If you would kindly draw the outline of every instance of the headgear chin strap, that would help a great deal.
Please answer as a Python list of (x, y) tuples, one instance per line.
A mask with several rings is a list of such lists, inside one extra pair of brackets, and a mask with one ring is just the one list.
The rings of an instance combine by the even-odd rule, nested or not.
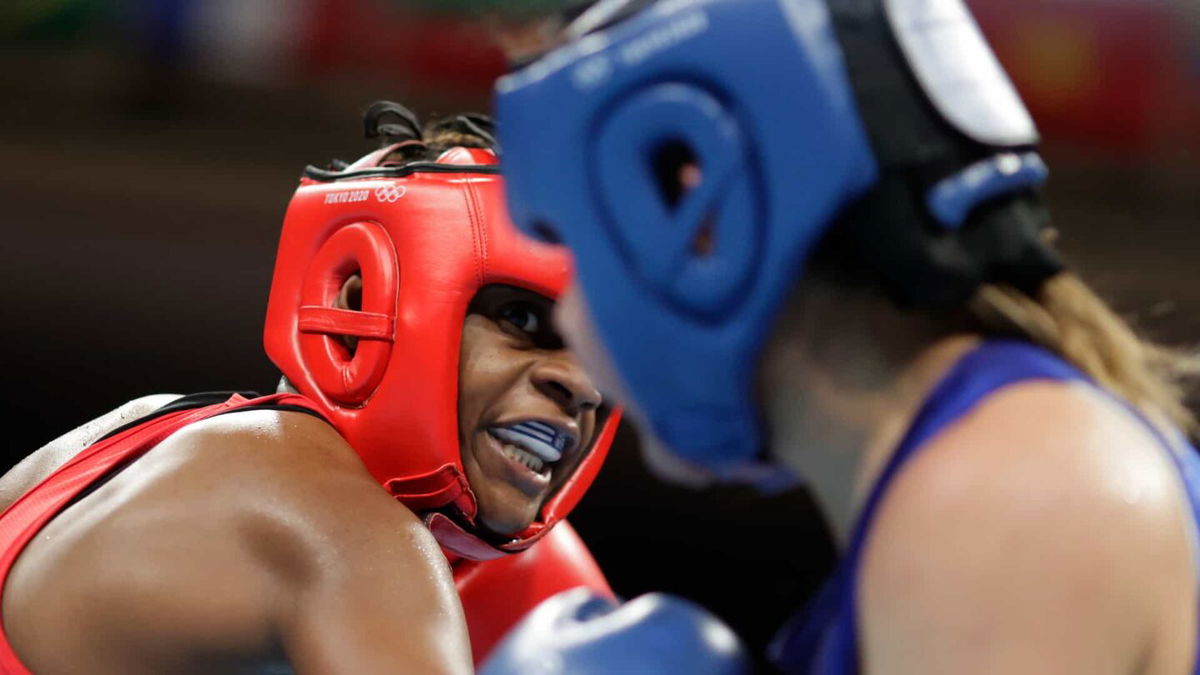
[[(533, 526), (501, 542), (476, 526), (477, 504), (464, 473), (459, 447), (457, 405), (461, 332), (469, 304), (482, 287), (507, 283), (556, 299), (569, 275), (569, 257), (563, 249), (522, 238), (506, 219), (496, 157), (488, 150), (455, 148), (431, 162), (387, 166), (380, 163), (397, 145), (376, 152), (340, 171), (307, 170), (285, 216), (267, 313), (265, 344), (268, 355), (298, 391), (313, 400), (362, 459), (367, 469), (389, 493), (423, 516), (444, 547), (467, 558), (484, 559), (527, 548), (573, 508), (597, 474), (614, 436), (618, 415), (608, 416), (574, 474), (545, 502)], [(334, 307), (340, 287), (355, 272), (363, 277), (361, 308), (353, 311)], [(358, 338), (353, 354), (344, 344), (343, 336)]]
[[(1020, 271), (1022, 284), (1036, 284), (1058, 269), (1057, 259), (1037, 240), (1040, 224), (1032, 191), (1046, 176), (1032, 148), (1037, 136), (1024, 108), (959, 0), (712, 0), (606, 1), (579, 17), (589, 25), (567, 31), (575, 39), (497, 83), (496, 106), (505, 156), (509, 204), (516, 225), (534, 236), (564, 240), (576, 255), (577, 273), (600, 334), (628, 390), (659, 439), (683, 458), (731, 481), (749, 475), (765, 444), (752, 384), (762, 350), (781, 304), (802, 274), (816, 243), (841, 216), (850, 219), (865, 256), (881, 269), (894, 295), (909, 304), (939, 306), (959, 302), (982, 282)], [(699, 174), (699, 185), (680, 186), (687, 169)], [(1017, 200), (1030, 202), (1020, 209), (994, 208)]]

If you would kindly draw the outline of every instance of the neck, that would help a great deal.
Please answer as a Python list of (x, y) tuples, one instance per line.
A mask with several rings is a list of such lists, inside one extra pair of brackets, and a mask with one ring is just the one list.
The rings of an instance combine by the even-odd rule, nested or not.
[[(806, 480), (810, 491), (824, 512), (839, 546), (844, 548), (867, 496), (918, 410), (932, 390), (960, 358), (980, 342), (975, 336), (951, 336), (935, 341), (898, 368), (877, 367), (877, 377), (862, 377), (863, 350), (848, 349), (847, 358), (826, 358), (818, 363), (800, 348), (776, 343), (767, 353), (763, 379), (764, 390), (772, 393), (764, 401), (772, 455)], [(855, 377), (843, 377), (843, 365), (851, 362), (855, 358)]]

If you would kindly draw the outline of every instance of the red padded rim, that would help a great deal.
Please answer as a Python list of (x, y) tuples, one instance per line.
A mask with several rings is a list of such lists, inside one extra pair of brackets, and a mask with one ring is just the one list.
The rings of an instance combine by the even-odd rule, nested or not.
[[(399, 276), (397, 260), (390, 238), (382, 227), (374, 223), (358, 222), (339, 229), (322, 245), (309, 266), (301, 291), (301, 310), (298, 316), (299, 344), (302, 358), (315, 382), (328, 397), (343, 403), (360, 403), (371, 395), (385, 374), (392, 347)], [(333, 306), (339, 290), (347, 278), (360, 270), (363, 276), (362, 311), (339, 310)], [(352, 356), (339, 336), (354, 336), (360, 339)]]

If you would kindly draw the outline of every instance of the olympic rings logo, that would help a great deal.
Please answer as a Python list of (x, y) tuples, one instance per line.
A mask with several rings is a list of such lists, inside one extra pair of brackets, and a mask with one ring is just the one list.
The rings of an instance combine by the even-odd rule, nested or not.
[(388, 184), (375, 189), (375, 196), (378, 201), (386, 203), (393, 203), (404, 197), (407, 191), (407, 187)]

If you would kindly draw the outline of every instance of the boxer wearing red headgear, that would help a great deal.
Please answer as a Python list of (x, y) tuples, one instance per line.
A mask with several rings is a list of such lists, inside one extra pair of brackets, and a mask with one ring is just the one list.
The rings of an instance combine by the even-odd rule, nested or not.
[(578, 539), (565, 525), (552, 530), (589, 485), (606, 453), (616, 422), (549, 326), (548, 312), (567, 272), (567, 258), (555, 248), (526, 244), (502, 220), (494, 156), (488, 150), (460, 148), (434, 153), (416, 140), (372, 155), (336, 174), (310, 170), (287, 213), (268, 313), (266, 347), (297, 393), (184, 397), (154, 411), (172, 397), (138, 400), (55, 441), (0, 479), (0, 574), (3, 578), (0, 672), (206, 672), (254, 669), (285, 662), (298, 672), (468, 672), (471, 666), (463, 617), (477, 658), (530, 607), (558, 590), (583, 584), (607, 592), (603, 577)]

